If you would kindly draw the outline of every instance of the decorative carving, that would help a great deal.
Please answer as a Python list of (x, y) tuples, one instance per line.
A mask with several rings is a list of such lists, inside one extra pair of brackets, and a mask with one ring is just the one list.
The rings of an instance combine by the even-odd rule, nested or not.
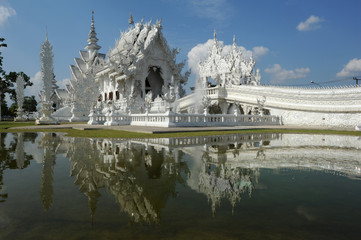
[(243, 54), (242, 49), (237, 46), (234, 36), (233, 42), (232, 49), (229, 54), (225, 54), (223, 49), (223, 45), (216, 40), (216, 34), (214, 34), (214, 41), (213, 45), (208, 52), (208, 57), (204, 61), (199, 63), (199, 72), (200, 78), (198, 79), (199, 83), (198, 85), (204, 87), (208, 86), (208, 78), (215, 80), (216, 85), (260, 85), (261, 76), (260, 75), (259, 70), (257, 70), (256, 75), (253, 74), (253, 70), (255, 66), (255, 62), (252, 55), (248, 60)]

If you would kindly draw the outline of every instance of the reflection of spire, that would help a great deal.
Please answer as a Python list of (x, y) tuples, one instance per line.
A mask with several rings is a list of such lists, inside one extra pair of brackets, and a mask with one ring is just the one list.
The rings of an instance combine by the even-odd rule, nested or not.
[(88, 198), (88, 202), (91, 214), (91, 219), (92, 223), (93, 223), (95, 211), (97, 206), (98, 198), (102, 195), (97, 191), (99, 190), (94, 190), (96, 191), (86, 192), (85, 194)]
[(42, 164), (43, 165), (42, 172), (40, 195), (42, 202), (43, 208), (47, 213), (50, 208), (53, 201), (53, 168), (55, 164), (56, 158), (56, 149), (58, 145), (59, 137), (54, 133), (44, 133), (44, 134), (39, 143), (44, 149), (44, 156)]
[(199, 174), (199, 180), (198, 184), (199, 191), (207, 195), (208, 200), (211, 202), (212, 214), (215, 215), (216, 207), (220, 205), (222, 198), (225, 198), (229, 200), (232, 206), (232, 213), (235, 206), (237, 202), (241, 201), (241, 194), (247, 191), (250, 197), (253, 189), (253, 179), (259, 175), (256, 174), (257, 170), (250, 169), (234, 168), (226, 163), (215, 163), (209, 162), (210, 158), (207, 152), (202, 156), (203, 162), (203, 166), (202, 170)]
[(45, 152), (43, 162), (42, 174), (41, 185), (40, 195), (41, 197), (43, 206), (45, 211), (48, 212), (48, 211), (52, 204), (53, 200), (53, 188), (52, 184), (53, 180), (53, 168), (55, 164), (55, 157), (54, 149), (48, 149), (52, 147), (50, 146), (45, 148)]
[(104, 180), (102, 174), (97, 171), (95, 166), (99, 164), (98, 152), (94, 151), (96, 147), (93, 142), (88, 139), (73, 138), (73, 150), (70, 157), (71, 165), (71, 174), (74, 178), (74, 184), (79, 186), (79, 190), (83, 193), (88, 197), (88, 201), (90, 212), (91, 221), (93, 222), (95, 212), (98, 199), (101, 195), (98, 191), (98, 189), (104, 186)]
[(24, 168), (24, 159), (25, 155), (24, 150), (23, 133), (18, 133), (16, 149), (16, 160), (17, 168), (20, 169)]

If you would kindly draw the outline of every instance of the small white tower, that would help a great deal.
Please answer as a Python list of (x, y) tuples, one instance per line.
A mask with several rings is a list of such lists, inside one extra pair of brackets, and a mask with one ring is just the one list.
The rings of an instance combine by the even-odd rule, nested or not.
[(16, 82), (16, 93), (17, 107), (18, 105), (17, 112), (17, 116), (15, 119), (15, 121), (22, 121), (26, 120), (23, 117), (23, 111), (24, 93), (24, 78), (22, 73), (17, 77)]

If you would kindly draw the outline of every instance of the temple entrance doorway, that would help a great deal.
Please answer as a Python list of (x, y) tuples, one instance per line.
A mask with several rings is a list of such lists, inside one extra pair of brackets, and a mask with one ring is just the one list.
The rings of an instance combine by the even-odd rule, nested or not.
[(152, 93), (152, 100), (153, 100), (159, 95), (161, 95), (162, 91), (162, 87), (164, 83), (164, 81), (162, 77), (161, 76), (161, 71), (160, 67), (152, 66), (148, 68), (148, 75), (145, 80), (145, 94), (146, 94), (151, 91)]

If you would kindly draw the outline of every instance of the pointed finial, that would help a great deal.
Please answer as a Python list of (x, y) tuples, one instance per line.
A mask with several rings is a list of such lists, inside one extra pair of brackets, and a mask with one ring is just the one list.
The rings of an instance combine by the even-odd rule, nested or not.
[(94, 21), (94, 10), (92, 10), (92, 18), (90, 30), (89, 35), (87, 42), (88, 42), (87, 46), (84, 48), (91, 51), (98, 50), (101, 48), (97, 43), (98, 40), (96, 36), (97, 35), (95, 30)]
[(132, 16), (132, 12), (130, 12), (130, 15), (128, 21), (129, 26), (130, 25), (134, 25), (133, 17)]
[(214, 28), (214, 38), (216, 41), (216, 30)]
[(46, 24), (46, 41), (48, 41), (48, 28)]
[(234, 34), (233, 39), (233, 44), (236, 44), (236, 38)]

